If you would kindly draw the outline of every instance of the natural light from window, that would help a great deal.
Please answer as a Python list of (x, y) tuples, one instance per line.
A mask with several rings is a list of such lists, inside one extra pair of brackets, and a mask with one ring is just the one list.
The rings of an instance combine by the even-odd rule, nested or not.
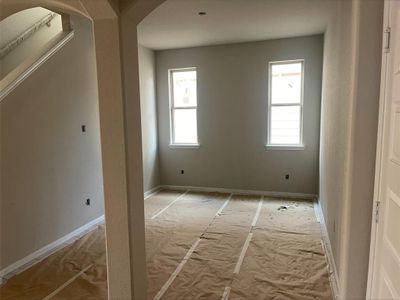
[(191, 68), (189, 69), (180, 69), (170, 70), (170, 102), (171, 140), (172, 145), (198, 145), (197, 126), (197, 72), (195, 68)]
[(303, 101), (303, 61), (289, 62), (271, 62), (269, 65), (269, 85), (270, 89), (269, 96), (269, 115), (268, 138), (268, 146), (302, 146), (302, 123)]

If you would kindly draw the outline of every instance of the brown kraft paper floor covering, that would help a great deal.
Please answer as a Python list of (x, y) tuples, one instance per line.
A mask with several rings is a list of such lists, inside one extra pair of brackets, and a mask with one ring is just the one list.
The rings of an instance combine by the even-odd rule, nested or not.
[[(258, 196), (250, 196), (209, 193), (174, 191), (164, 190), (145, 200), (147, 272), (148, 284), (148, 299), (153, 299), (180, 264), (190, 248), (201, 238), (191, 256), (160, 299), (221, 299), (225, 289), (229, 288), (229, 299), (332, 299), (325, 256), (322, 248), (319, 225), (315, 217), (312, 202), (298, 200), (292, 201), (262, 198)], [(107, 287), (104, 226), (100, 226), (78, 240), (10, 279), (0, 287), (0, 300), (19, 299), (43, 299), (57, 290), (57, 293), (50, 299), (91, 299), (96, 300), (107, 299)], [(246, 240), (251, 232), (251, 239), (238, 274), (233, 273)], [(58, 289), (75, 276), (74, 280), (58, 291)], [(261, 200), (262, 206), (257, 217), (257, 210)], [(227, 205), (217, 214), (229, 198)], [(255, 218), (256, 224), (251, 226)]]

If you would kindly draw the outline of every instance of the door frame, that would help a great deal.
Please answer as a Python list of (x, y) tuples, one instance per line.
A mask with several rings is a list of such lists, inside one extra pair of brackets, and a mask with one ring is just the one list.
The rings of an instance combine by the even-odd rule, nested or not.
[[(366, 295), (366, 299), (372, 299), (372, 293), (375, 279), (376, 257), (377, 253), (376, 249), (378, 245), (377, 241), (378, 235), (378, 228), (382, 222), (378, 222), (376, 218), (381, 218), (384, 216), (379, 214), (380, 205), (385, 199), (386, 190), (382, 188), (382, 177), (384, 165), (384, 158), (383, 154), (384, 148), (384, 136), (387, 129), (387, 124), (386, 120), (388, 116), (385, 113), (388, 101), (388, 91), (387, 87), (388, 73), (388, 53), (391, 51), (386, 49), (388, 41), (388, 36), (384, 34), (382, 45), (382, 55), (381, 78), (380, 86), (379, 109), (378, 129), (377, 140), (375, 174), (372, 217), (371, 226), (371, 235), (369, 261), (368, 278)], [(386, 29), (390, 27), (390, 0), (384, 0), (384, 16), (382, 30), (385, 33)]]

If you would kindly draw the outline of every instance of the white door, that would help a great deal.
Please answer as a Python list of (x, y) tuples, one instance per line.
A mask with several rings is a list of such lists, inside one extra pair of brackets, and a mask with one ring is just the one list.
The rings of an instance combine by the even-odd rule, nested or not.
[(367, 296), (370, 299), (400, 299), (400, 0), (386, 0), (385, 5), (385, 20), (384, 28), (386, 32), (384, 41), (380, 112), (380, 125), (378, 137), (376, 190), (375, 195), (376, 203), (372, 231), (369, 277)]

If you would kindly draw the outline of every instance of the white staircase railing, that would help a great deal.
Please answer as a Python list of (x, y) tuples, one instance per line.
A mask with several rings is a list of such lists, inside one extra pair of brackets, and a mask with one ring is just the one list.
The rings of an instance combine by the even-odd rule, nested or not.
[(74, 31), (64, 32), (61, 33), (51, 41), (47, 45), (45, 53), (28, 59), (25, 61), (0, 81), (0, 103), (10, 93), (21, 83), (27, 78), (37, 69), (42, 65), (63, 47), (67, 43), (74, 37)]
[(4, 58), (5, 56), (16, 48), (22, 43), (38, 31), (44, 26), (50, 26), (52, 20), (58, 15), (55, 13), (50, 13), (38, 21), (36, 22), (26, 30), (2, 47), (0, 49), (0, 59)]

